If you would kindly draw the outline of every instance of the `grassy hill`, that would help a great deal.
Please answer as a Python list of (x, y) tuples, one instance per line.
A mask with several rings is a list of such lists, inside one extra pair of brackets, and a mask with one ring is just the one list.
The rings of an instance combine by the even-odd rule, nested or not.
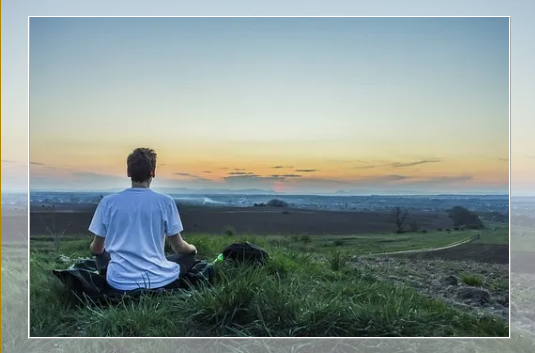
[(188, 241), (198, 246), (200, 258), (213, 259), (227, 244), (247, 240), (263, 246), (271, 254), (272, 260), (263, 268), (247, 268), (218, 264), (216, 283), (214, 287), (185, 293), (148, 297), (107, 308), (99, 307), (89, 304), (79, 308), (61, 283), (53, 277), (50, 270), (66, 266), (55, 261), (59, 253), (73, 258), (88, 256), (87, 247), (90, 240), (64, 238), (56, 249), (46, 237), (32, 238), (30, 260), (30, 327), (32, 336), (105, 336), (144, 337), (225, 336), (309, 337), (341, 336), (350, 337), (508, 336), (508, 325), (501, 318), (486, 314), (475, 314), (453, 307), (442, 300), (421, 294), (409, 286), (385, 280), (385, 276), (371, 267), (356, 265), (351, 256), (421, 248), (441, 247), (474, 236), (474, 232), (438, 232), (396, 235), (338, 236), (248, 237), (199, 235), (188, 237)]

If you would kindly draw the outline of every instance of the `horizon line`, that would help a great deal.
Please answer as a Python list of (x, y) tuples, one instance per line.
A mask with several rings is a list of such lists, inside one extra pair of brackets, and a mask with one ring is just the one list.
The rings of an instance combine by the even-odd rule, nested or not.
[[(161, 187), (151, 188), (153, 191), (164, 190), (169, 194), (182, 194), (186, 195), (190, 192), (201, 192), (208, 195), (212, 192), (221, 195), (243, 194), (264, 196), (268, 194), (284, 196), (340, 196), (338, 197), (347, 196), (514, 196), (535, 196), (535, 191), (518, 193), (512, 194), (506, 191), (476, 191), (454, 192), (433, 192), (401, 191), (389, 191), (383, 192), (379, 191), (373, 192), (355, 192), (340, 190), (332, 192), (278, 192), (271, 190), (266, 190), (253, 188), (245, 189), (200, 189), (178, 188), (171, 190), (174, 188)], [(28, 191), (2, 190), (2, 193), (18, 194), (39, 193), (103, 193), (107, 194), (112, 193), (116, 193), (129, 188), (129, 187), (118, 188), (86, 190), (82, 189), (31, 189)]]

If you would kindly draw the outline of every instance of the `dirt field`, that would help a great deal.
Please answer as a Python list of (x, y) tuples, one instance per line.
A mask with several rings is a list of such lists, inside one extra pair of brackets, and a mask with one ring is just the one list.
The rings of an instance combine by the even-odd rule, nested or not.
[[(340, 235), (374, 233), (389, 233), (393, 231), (394, 225), (390, 222), (390, 214), (377, 212), (363, 212), (355, 213), (318, 211), (288, 210), (289, 214), (284, 214), (282, 209), (211, 208), (207, 207), (181, 206), (180, 210), (186, 233), (191, 232), (200, 233), (223, 234), (226, 227), (232, 227), (237, 234), (244, 233), (286, 235), (298, 234), (321, 235)], [(65, 229), (65, 235), (89, 235), (87, 228), (93, 215), (94, 207), (69, 207), (65, 206), (53, 214), (41, 208), (32, 209), (30, 219), (31, 235), (50, 235), (47, 227), (59, 230)], [(395, 255), (409, 259), (427, 260), (436, 259), (456, 261), (471, 260), (483, 263), (500, 264), (507, 264), (509, 260), (509, 249), (507, 245), (476, 244), (465, 244), (458, 247), (433, 252)], [(2, 208), (2, 243), (26, 240), (27, 219), (25, 210)], [(511, 271), (519, 273), (533, 273), (535, 269), (535, 252), (517, 251), (511, 253)], [(450, 220), (444, 214), (412, 214), (423, 229), (451, 228)]]
[[(509, 247), (505, 245), (479, 244), (474, 244), (468, 243), (453, 248), (442, 250), (427, 252), (404, 254), (394, 255), (390, 255), (390, 257), (402, 258), (416, 260), (428, 260), (459, 261), (464, 261), (468, 260), (484, 264), (509, 264)], [(510, 263), (511, 273), (531, 274), (535, 273), (535, 252), (521, 251), (511, 251)]]
[[(395, 228), (391, 214), (387, 212), (348, 212), (314, 211), (291, 209), (269, 208), (219, 208), (188, 206), (180, 206), (180, 212), (186, 234), (192, 232), (196, 233), (223, 234), (226, 228), (230, 227), (238, 234), (279, 235), (292, 235), (296, 234), (321, 235), (329, 234), (342, 235), (354, 234), (387, 233), (393, 232)], [(66, 235), (89, 234), (87, 230), (93, 215), (93, 209), (88, 207), (75, 209), (64, 206), (53, 213), (45, 209), (39, 208), (32, 208), (30, 218), (30, 235), (45, 235), (50, 234), (50, 228), (60, 232), (64, 230)], [(433, 230), (452, 227), (452, 223), (445, 213), (411, 213), (406, 224), (412, 221), (417, 221), (421, 229)]]
[(390, 256), (402, 257), (412, 259), (424, 260), (435, 259), (440, 259), (450, 261), (470, 260), (482, 263), (503, 264), (507, 264), (509, 261), (509, 245), (476, 244), (468, 243), (452, 248), (434, 251), (394, 255)]
[[(445, 259), (438, 257), (431, 257), (434, 252), (429, 252), (429, 258), (416, 258), (397, 256), (374, 257), (365, 259), (357, 260), (354, 266), (371, 268), (384, 281), (407, 285), (419, 292), (442, 300), (462, 310), (477, 312), (483, 311), (501, 317), (507, 321), (509, 316), (509, 278), (508, 263), (486, 263), (468, 258), (463, 259), (459, 256), (469, 254), (461, 249), (458, 256), (453, 259)], [(477, 277), (482, 282), (474, 286), (462, 282), (463, 274)], [(481, 300), (481, 296), (488, 297), (485, 301)], [(469, 244), (464, 244), (455, 249), (461, 248)], [(455, 283), (448, 281), (454, 279)]]

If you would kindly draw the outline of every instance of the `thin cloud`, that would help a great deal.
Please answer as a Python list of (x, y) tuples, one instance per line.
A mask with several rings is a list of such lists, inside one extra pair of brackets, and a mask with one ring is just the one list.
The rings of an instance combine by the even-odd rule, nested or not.
[(204, 171), (201, 173), (210, 174), (213, 172), (209, 171)]
[(186, 177), (192, 178), (201, 181), (203, 181), (208, 180), (204, 178), (199, 176), (184, 172), (177, 172), (172, 174), (176, 175)]
[(422, 160), (411, 162), (406, 163), (396, 162), (389, 165), (391, 167), (396, 168), (400, 168), (414, 166), (423, 164), (434, 163), (438, 163), (442, 162), (441, 160), (433, 159), (425, 159), (427, 160)]
[(406, 180), (412, 178), (412, 177), (404, 175), (386, 175), (388, 176), (380, 177), (379, 179), (387, 181), (395, 181)]
[(318, 171), (317, 169), (297, 169), (296, 172), (307, 173), (312, 173)]
[(414, 184), (443, 184), (460, 182), (469, 181), (474, 179), (474, 177), (470, 175), (461, 175), (457, 176), (451, 176), (435, 177), (422, 180), (415, 181)]
[(434, 182), (452, 182), (467, 181), (472, 180), (475, 178), (473, 176), (469, 175), (463, 175), (459, 176), (455, 176), (439, 177), (430, 179), (429, 181)]
[(367, 163), (371, 163), (369, 161), (361, 160), (329, 160), (329, 161), (334, 163), (349, 164)]
[(367, 178), (358, 182), (363, 183), (379, 184), (393, 182), (401, 181), (409, 179), (413, 178), (412, 177), (404, 175), (383, 175), (385, 176), (380, 176)]
[(117, 178), (117, 176), (110, 175), (97, 173), (93, 172), (74, 172), (70, 173), (74, 176), (81, 177), (99, 177), (113, 178)]
[(375, 165), (369, 165), (367, 166), (358, 166), (354, 168), (356, 169), (371, 169), (379, 167)]
[(235, 182), (238, 181), (284, 181), (288, 179), (293, 179), (302, 178), (302, 175), (294, 174), (284, 174), (280, 175), (276, 174), (272, 175), (261, 175), (249, 172), (245, 173), (246, 172), (235, 172), (230, 174), (222, 179)]
[[(46, 163), (33, 161), (29, 161), (29, 165), (40, 166), (44, 168), (44, 169), (48, 169), (61, 170), (71, 172), (78, 172), (77, 168), (75, 168), (69, 165), (53, 164)], [(94, 173), (100, 175), (106, 175), (104, 174)], [(83, 172), (82, 172), (80, 173), (85, 173)]]
[(302, 176), (303, 175), (291, 174), (285, 174), (281, 175), (271, 175), (271, 177), (278, 178), (301, 178)]
[[(410, 167), (424, 164), (433, 163), (440, 163), (443, 161), (436, 159), (426, 159), (422, 160), (419, 160), (411, 162), (398, 162), (380, 161), (376, 161), (372, 164), (362, 165), (353, 167), (355, 169), (369, 169), (389, 167), (394, 168), (399, 168)], [(366, 163), (371, 163), (369, 162), (363, 162)]]
[(293, 166), (289, 166), (277, 165), (278, 166), (273, 166), (272, 169), (289, 169), (294, 168)]
[(450, 176), (446, 176), (434, 177), (422, 179), (416, 176), (404, 175), (392, 174), (394, 175), (388, 175), (368, 178), (360, 181), (360, 182), (377, 184), (375, 183), (385, 183), (394, 182), (405, 181), (409, 184), (414, 185), (419, 185), (440, 184), (460, 182), (466, 181), (473, 180), (473, 176), (469, 175)]
[(236, 182), (239, 181), (268, 181), (283, 180), (285, 179), (281, 176), (263, 176), (250, 173), (252, 174), (238, 175), (230, 175), (223, 178), (226, 181)]
[(6, 168), (18, 167), (22, 167), (25, 168), (29, 166), (23, 163), (12, 160), (1, 159), (2, 163), (2, 164), (6, 164), (10, 166), (6, 166)]
[(244, 171), (247, 169), (239, 168), (235, 168), (234, 171)]
[(252, 179), (259, 178), (262, 176), (252, 173), (243, 173), (237, 172), (235, 173), (231, 173), (227, 176), (223, 178), (225, 179)]
[(251, 175), (255, 175), (254, 173), (250, 172), (244, 172), (238, 171), (240, 172), (233, 172), (229, 173), (230, 176), (234, 176)]

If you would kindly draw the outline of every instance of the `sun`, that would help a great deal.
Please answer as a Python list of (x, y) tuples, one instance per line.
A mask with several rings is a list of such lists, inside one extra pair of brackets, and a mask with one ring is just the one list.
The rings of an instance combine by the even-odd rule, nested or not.
[(273, 183), (272, 188), (275, 192), (286, 192), (290, 190), (290, 189), (289, 185), (288, 185), (282, 181), (277, 181)]

